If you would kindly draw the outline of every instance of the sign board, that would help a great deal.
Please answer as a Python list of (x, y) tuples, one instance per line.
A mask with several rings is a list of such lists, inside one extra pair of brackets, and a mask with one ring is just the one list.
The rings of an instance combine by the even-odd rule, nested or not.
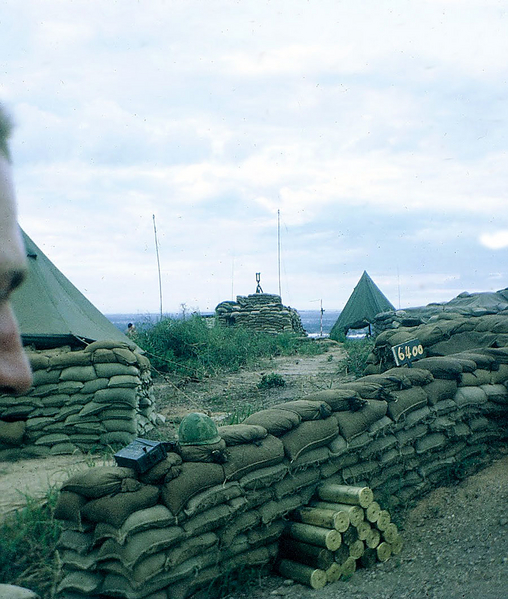
[(417, 338), (409, 341), (392, 347), (392, 350), (396, 365), (399, 366), (406, 364), (410, 366), (413, 361), (423, 357), (424, 350), (422, 345)]

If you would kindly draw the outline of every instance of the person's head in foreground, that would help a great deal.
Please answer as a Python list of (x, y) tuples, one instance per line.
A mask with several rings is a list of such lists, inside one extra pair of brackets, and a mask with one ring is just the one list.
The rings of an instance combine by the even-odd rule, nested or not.
[(25, 263), (26, 257), (20, 230), (17, 221), (14, 190), (12, 180), (8, 140), (11, 130), (11, 121), (0, 103), (0, 394), (19, 394), (28, 390), (31, 386), (32, 378), (29, 364), (23, 349), (17, 324), (10, 303), (11, 294), (21, 283), (25, 277), (26, 267)]

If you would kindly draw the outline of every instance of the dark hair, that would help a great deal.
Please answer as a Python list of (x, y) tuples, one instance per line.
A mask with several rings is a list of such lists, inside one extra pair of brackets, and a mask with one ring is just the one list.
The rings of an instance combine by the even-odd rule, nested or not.
[(0, 103), (0, 154), (2, 155), (10, 162), (11, 159), (9, 150), (8, 141), (13, 127), (12, 120)]

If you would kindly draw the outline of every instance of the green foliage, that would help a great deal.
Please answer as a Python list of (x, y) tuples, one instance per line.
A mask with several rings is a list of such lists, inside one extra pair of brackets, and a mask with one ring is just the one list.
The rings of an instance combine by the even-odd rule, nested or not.
[(239, 405), (235, 405), (232, 410), (224, 420), (223, 424), (226, 425), (240, 424), (241, 423), (252, 414), (264, 408), (261, 406), (255, 406), (250, 403), (245, 403), (243, 402)]
[(289, 333), (274, 335), (256, 332), (240, 327), (209, 326), (209, 320), (197, 314), (182, 318), (166, 318), (154, 324), (149, 323), (139, 324), (135, 342), (146, 351), (154, 368), (163, 373), (173, 373), (183, 376), (200, 379), (225, 371), (234, 372), (243, 367), (252, 365), (261, 359), (281, 355), (314, 355), (324, 351), (318, 344)]
[(26, 495), (26, 507), (5, 520), (0, 525), (0, 582), (4, 584), (13, 584), (25, 587), (34, 591), (44, 598), (52, 597), (52, 592), (58, 573), (59, 566), (55, 547), (60, 534), (60, 527), (53, 517), (54, 509), (58, 495), (58, 491), (54, 489), (49, 491), (44, 503)]
[(374, 341), (370, 336), (362, 339), (349, 339), (344, 342), (344, 348), (347, 352), (346, 365), (347, 372), (354, 375), (356, 377), (361, 377), (367, 365), (367, 360), (374, 347)]
[(287, 384), (284, 379), (281, 375), (274, 373), (268, 374), (263, 374), (261, 380), (257, 385), (259, 389), (268, 389), (276, 387), (283, 387)]

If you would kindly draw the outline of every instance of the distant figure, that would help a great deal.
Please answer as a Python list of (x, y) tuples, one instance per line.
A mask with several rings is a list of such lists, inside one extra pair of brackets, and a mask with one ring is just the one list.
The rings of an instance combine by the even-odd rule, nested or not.
[(126, 331), (126, 335), (130, 337), (132, 337), (136, 332), (136, 328), (134, 324), (132, 323), (128, 323), (128, 326)]

